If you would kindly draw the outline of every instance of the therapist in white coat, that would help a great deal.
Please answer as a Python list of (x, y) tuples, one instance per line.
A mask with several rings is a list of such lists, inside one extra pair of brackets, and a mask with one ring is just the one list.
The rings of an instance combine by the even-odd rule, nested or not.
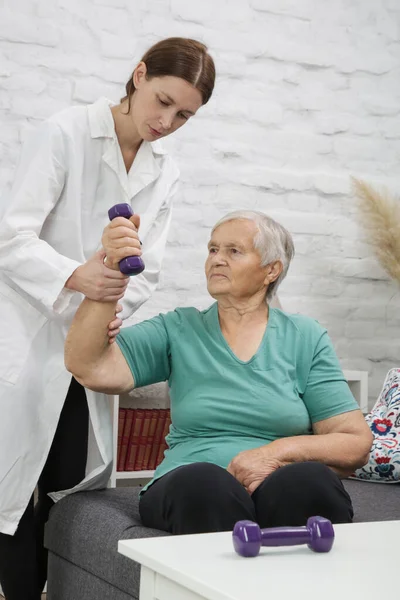
[[(182, 38), (169, 38), (158, 43), (145, 54), (126, 85), (126, 95), (117, 106), (103, 98), (91, 106), (70, 108), (54, 116), (41, 125), (25, 147), (5, 213), (0, 224), (0, 301), (2, 320), (0, 335), (0, 582), (7, 600), (39, 600), (46, 579), (47, 557), (43, 545), (43, 529), (53, 502), (71, 492), (106, 487), (112, 467), (112, 432), (108, 396), (85, 390), (64, 367), (64, 339), (73, 316), (83, 297), (104, 301), (122, 300), (122, 318), (128, 318), (149, 298), (157, 285), (171, 217), (171, 204), (179, 176), (177, 168), (158, 140), (182, 127), (212, 95), (215, 76), (214, 62), (202, 43)], [(108, 210), (113, 204), (127, 202), (141, 218), (140, 235), (145, 272), (130, 279), (107, 267), (99, 241), (108, 220)], [(120, 321), (117, 317), (110, 325), (110, 342), (118, 331)], [(34, 507), (33, 495), (38, 484), (38, 501)]]

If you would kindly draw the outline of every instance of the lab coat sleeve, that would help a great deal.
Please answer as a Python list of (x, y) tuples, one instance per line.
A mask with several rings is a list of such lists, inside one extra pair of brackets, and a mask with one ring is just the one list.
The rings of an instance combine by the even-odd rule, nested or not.
[(14, 285), (35, 300), (45, 312), (60, 313), (68, 306), (74, 292), (63, 289), (66, 281), (81, 263), (60, 254), (47, 243), (39, 238), (42, 227), (46, 219), (59, 200), (65, 183), (67, 169), (63, 134), (57, 122), (50, 120), (41, 124), (24, 147), (7, 207), (0, 224), (0, 269)]
[(155, 290), (158, 284), (168, 236), (171, 221), (173, 200), (176, 195), (179, 185), (177, 180), (172, 186), (170, 193), (158, 212), (157, 217), (150, 229), (143, 243), (144, 248), (142, 258), (145, 264), (145, 270), (137, 276), (132, 277), (129, 283), (124, 297), (121, 302), (124, 311), (119, 315), (124, 320), (130, 317), (143, 304), (149, 299)]

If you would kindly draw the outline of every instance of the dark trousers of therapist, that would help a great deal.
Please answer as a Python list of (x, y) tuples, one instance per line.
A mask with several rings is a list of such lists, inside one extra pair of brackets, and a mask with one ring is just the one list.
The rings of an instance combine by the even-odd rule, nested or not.
[(85, 390), (76, 380), (72, 378), (49, 454), (38, 482), (38, 498), (35, 505), (32, 497), (20, 521), (16, 533), (12, 536), (0, 533), (0, 581), (6, 600), (39, 600), (47, 578), (47, 551), (43, 548), (44, 527), (53, 503), (47, 493), (73, 487), (85, 477), (87, 454), (89, 414)]
[(143, 525), (178, 534), (201, 533), (232, 530), (236, 521), (247, 519), (257, 522), (262, 528), (280, 526), (298, 526), (305, 525), (308, 517), (318, 515), (328, 518), (334, 523), (352, 522), (353, 514), (351, 500), (338, 476), (329, 468), (319, 462), (306, 462), (290, 464), (275, 471), (250, 495), (234, 477), (224, 469), (213, 464), (202, 462), (176, 468), (156, 481), (141, 497), (139, 508)]

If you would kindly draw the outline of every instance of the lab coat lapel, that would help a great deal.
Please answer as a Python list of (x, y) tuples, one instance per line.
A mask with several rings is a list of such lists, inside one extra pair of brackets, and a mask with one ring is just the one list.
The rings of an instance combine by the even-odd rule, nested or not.
[[(130, 201), (145, 188), (152, 184), (159, 176), (161, 171), (154, 153), (151, 144), (147, 142), (142, 142), (129, 173), (128, 177), (130, 189)], [(141, 238), (144, 239), (152, 222), (154, 221), (164, 197), (164, 196), (158, 193), (154, 193), (149, 196), (149, 203), (146, 211), (141, 217), (141, 227), (140, 225)]]
[(122, 155), (117, 141), (113, 138), (107, 138), (105, 141), (105, 150), (101, 159), (114, 171), (118, 178), (127, 200), (130, 198), (130, 192), (128, 178), (125, 167), (123, 163)]
[(160, 169), (151, 147), (150, 143), (143, 141), (137, 153), (134, 161), (128, 175), (131, 198), (138, 194), (139, 192), (150, 184), (160, 175)]
[(103, 160), (117, 175), (128, 200), (132, 200), (135, 196), (159, 177), (161, 171), (153, 152), (150, 144), (146, 142), (142, 142), (129, 172), (127, 174), (123, 158), (122, 153), (117, 140), (114, 138), (107, 138), (105, 145), (105, 150), (102, 157)]
[(104, 151), (102, 157), (103, 162), (115, 173), (119, 180), (127, 201), (130, 199), (130, 195), (128, 178), (121, 151), (116, 137), (114, 121), (110, 110), (113, 105), (113, 103), (105, 98), (101, 98), (95, 104), (88, 106), (88, 114), (91, 138), (104, 138)]

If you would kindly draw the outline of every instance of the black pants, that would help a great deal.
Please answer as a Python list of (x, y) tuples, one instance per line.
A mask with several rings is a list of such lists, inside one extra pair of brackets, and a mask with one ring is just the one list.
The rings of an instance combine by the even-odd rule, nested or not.
[(17, 530), (13, 536), (0, 533), (0, 581), (6, 600), (39, 600), (47, 578), (47, 551), (43, 548), (44, 527), (53, 503), (46, 493), (73, 487), (85, 477), (88, 437), (88, 408), (85, 390), (76, 380), (72, 379), (60, 417), (48, 457), (38, 482), (38, 499), (35, 505), (33, 495), (19, 523)]
[(329, 468), (317, 462), (303, 462), (282, 467), (267, 477), (251, 496), (231, 474), (221, 467), (208, 463), (197, 463), (177, 468), (156, 481), (141, 497), (139, 508), (143, 525), (178, 534), (200, 533), (232, 530), (236, 521), (244, 519), (255, 521), (262, 527), (305, 525), (308, 517), (316, 515), (325, 517), (336, 523), (352, 522), (353, 513), (351, 500), (338, 476)]

